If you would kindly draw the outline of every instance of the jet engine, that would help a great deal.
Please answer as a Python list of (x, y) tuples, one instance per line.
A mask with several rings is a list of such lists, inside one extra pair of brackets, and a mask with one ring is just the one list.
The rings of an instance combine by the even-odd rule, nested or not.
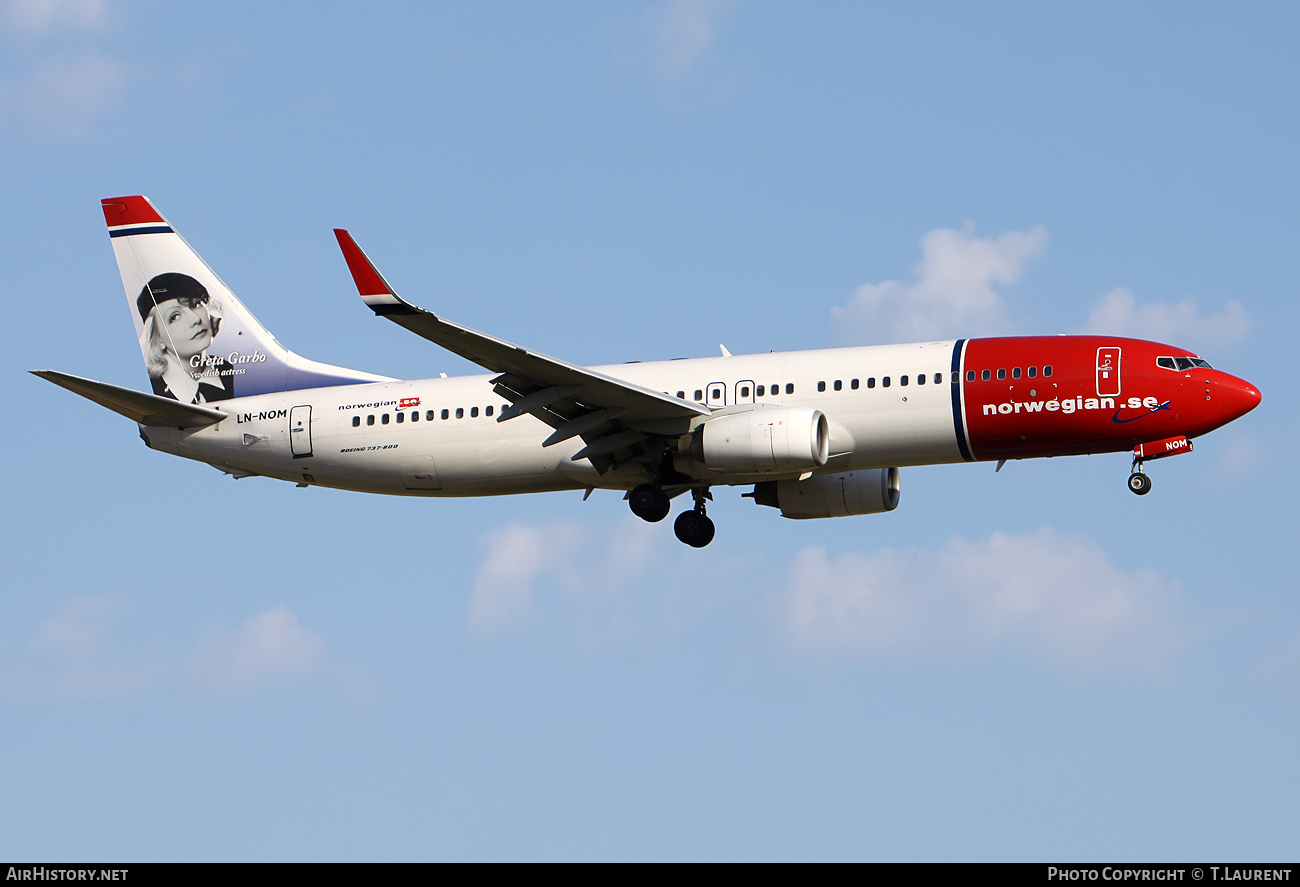
[(802, 408), (760, 408), (709, 419), (693, 433), (690, 445), (692, 457), (711, 469), (738, 473), (785, 472), (816, 468), (826, 464), (829, 454), (829, 425), (821, 410)]
[(897, 507), (901, 493), (898, 468), (884, 468), (812, 477), (802, 481), (792, 480), (765, 481), (757, 484), (751, 496), (757, 504), (780, 508), (783, 517), (798, 519), (823, 518), (888, 512)]

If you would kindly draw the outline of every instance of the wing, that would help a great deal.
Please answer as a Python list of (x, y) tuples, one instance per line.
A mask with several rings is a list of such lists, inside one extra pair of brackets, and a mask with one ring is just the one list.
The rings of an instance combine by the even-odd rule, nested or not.
[(184, 428), (203, 427), (214, 424), (229, 416), (225, 413), (211, 408), (182, 403), (170, 398), (141, 392), (54, 371), (40, 370), (32, 373), (144, 425)]
[(587, 457), (600, 473), (632, 459), (658, 459), (664, 437), (685, 433), (692, 418), (711, 414), (708, 407), (574, 365), (441, 318), (402, 299), (391, 288), (345, 229), (334, 230), (362, 300), (377, 314), (499, 375), (493, 379), (495, 392), (510, 403), (496, 421), (507, 421), (528, 412), (556, 430), (542, 444), (546, 447), (580, 436), (586, 445), (572, 457), (574, 462)]

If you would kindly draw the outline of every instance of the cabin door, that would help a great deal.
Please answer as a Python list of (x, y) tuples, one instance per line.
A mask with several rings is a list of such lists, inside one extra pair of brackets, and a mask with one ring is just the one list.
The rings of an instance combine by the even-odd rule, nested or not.
[(1121, 389), (1120, 371), (1121, 351), (1120, 347), (1103, 347), (1098, 349), (1097, 357), (1096, 386), (1098, 397), (1115, 397), (1120, 395)]

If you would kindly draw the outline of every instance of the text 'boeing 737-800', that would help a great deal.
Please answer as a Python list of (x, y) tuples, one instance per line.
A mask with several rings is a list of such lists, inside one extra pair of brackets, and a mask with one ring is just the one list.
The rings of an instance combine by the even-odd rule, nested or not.
[(675, 519), (676, 536), (689, 545), (703, 548), (715, 535), (705, 507), (713, 486), (753, 485), (746, 495), (790, 518), (823, 518), (891, 511), (898, 503), (900, 466), (1133, 451), (1129, 488), (1141, 495), (1150, 490), (1145, 461), (1192, 451), (1192, 440), (1243, 415), (1261, 402), (1258, 388), (1175, 346), (1108, 336), (1003, 337), (777, 353), (581, 367), (443, 319), (400, 298), (345, 230), (334, 231), (362, 299), (372, 311), (486, 369), (483, 375), (405, 381), (308, 360), (282, 347), (142, 195), (101, 201), (151, 386), (150, 394), (48, 370), (36, 374), (134, 420), (149, 447), (212, 465), (236, 478), (260, 475), (312, 486), (412, 496), (451, 497), (601, 489), (624, 491), (633, 513), (650, 522), (667, 517), (674, 497), (690, 492), (694, 504)]

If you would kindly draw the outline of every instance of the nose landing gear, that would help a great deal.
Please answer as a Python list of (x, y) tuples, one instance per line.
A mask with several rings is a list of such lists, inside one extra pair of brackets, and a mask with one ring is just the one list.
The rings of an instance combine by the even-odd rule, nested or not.
[(1142, 472), (1142, 465), (1140, 461), (1135, 461), (1134, 469), (1128, 480), (1128, 486), (1131, 491), (1138, 495), (1146, 495), (1151, 489), (1152, 485), (1152, 481), (1146, 474)]
[(1141, 444), (1134, 447), (1132, 469), (1128, 482), (1129, 489), (1136, 495), (1145, 495), (1151, 490), (1152, 482), (1144, 472), (1144, 463), (1151, 460), (1193, 451), (1192, 442), (1185, 436), (1178, 436)]
[(705, 501), (709, 496), (708, 489), (693, 489), (692, 494), (695, 501), (694, 508), (679, 515), (674, 524), (674, 531), (678, 539), (686, 544), (696, 548), (706, 547), (713, 539), (715, 534), (715, 524), (706, 514)]

